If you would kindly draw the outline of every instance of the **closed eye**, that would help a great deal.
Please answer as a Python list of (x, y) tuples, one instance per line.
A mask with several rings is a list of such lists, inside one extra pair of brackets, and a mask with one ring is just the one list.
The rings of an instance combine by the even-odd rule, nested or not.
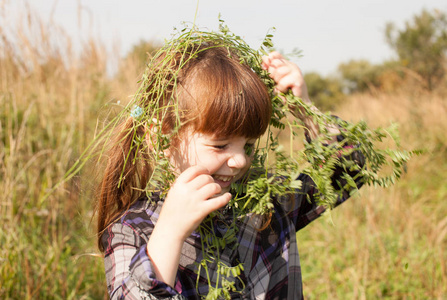
[(228, 144), (223, 144), (225, 145), (213, 145), (212, 147), (219, 150), (223, 150), (226, 149), (227, 145)]

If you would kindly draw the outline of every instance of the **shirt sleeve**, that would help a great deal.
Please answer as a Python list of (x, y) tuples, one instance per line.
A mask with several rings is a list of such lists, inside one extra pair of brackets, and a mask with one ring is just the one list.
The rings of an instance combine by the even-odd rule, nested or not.
[(317, 191), (314, 183), (308, 175), (302, 174), (298, 178), (302, 183), (302, 188), (293, 195), (293, 199), (288, 199), (289, 205), (291, 204), (293, 206), (287, 211), (290, 211), (289, 216), (294, 224), (296, 231), (300, 230), (306, 226), (311, 222), (316, 219), (325, 211), (325, 207), (321, 205), (317, 205), (314, 196)]
[(125, 224), (115, 223), (107, 228), (100, 239), (105, 249), (104, 256), (104, 263), (108, 290), (111, 299), (184, 299), (177, 291), (165, 283), (156, 279), (153, 265), (146, 251), (146, 242), (136, 233), (132, 227)]
[[(290, 213), (289, 215), (295, 225), (296, 231), (301, 229), (320, 216), (326, 209), (324, 206), (317, 204), (316, 197), (318, 191), (314, 182), (308, 175), (300, 174), (298, 178), (296, 178), (302, 182), (302, 188), (295, 193), (294, 199), (290, 199)], [(359, 188), (363, 185), (362, 177), (358, 175), (360, 171), (352, 169), (346, 167), (347, 162), (356, 164), (361, 168), (365, 163), (364, 155), (352, 145), (347, 145), (343, 147), (350, 149), (349, 154), (343, 155), (339, 155), (339, 161), (334, 170), (331, 180), (332, 186), (339, 192), (338, 197), (334, 206), (335, 207), (346, 201), (350, 196), (351, 188), (346, 183), (346, 179), (342, 178), (344, 174), (347, 174), (354, 178), (355, 185)], [(340, 135), (336, 137), (338, 142), (342, 142), (344, 136)]]

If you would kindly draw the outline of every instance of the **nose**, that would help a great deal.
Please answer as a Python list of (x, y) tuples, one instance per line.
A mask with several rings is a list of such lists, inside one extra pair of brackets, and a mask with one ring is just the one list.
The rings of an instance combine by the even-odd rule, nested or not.
[(242, 169), (243, 168), (247, 165), (248, 161), (248, 158), (245, 152), (237, 152), (239, 153), (234, 153), (234, 154), (230, 156), (227, 163), (230, 168)]

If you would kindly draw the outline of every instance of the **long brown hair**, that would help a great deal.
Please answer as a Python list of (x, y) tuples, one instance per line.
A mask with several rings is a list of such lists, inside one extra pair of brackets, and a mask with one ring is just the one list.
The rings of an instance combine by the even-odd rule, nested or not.
[[(197, 132), (212, 134), (219, 136), (244, 136), (250, 138), (260, 137), (267, 129), (271, 115), (271, 102), (266, 86), (252, 69), (248, 65), (241, 63), (238, 53), (225, 45), (219, 45), (214, 42), (191, 46), (184, 49), (176, 49), (174, 53), (165, 52), (157, 57), (150, 65), (145, 75), (145, 82), (137, 97), (136, 103), (144, 109), (143, 122), (128, 116), (116, 129), (115, 138), (110, 141), (107, 164), (98, 191), (96, 210), (97, 218), (98, 246), (102, 250), (100, 239), (102, 232), (122, 214), (142, 193), (153, 170), (153, 152), (147, 150), (154, 146), (136, 147), (136, 140), (154, 141), (153, 137), (145, 138), (153, 132), (148, 128), (154, 115), (159, 129), (165, 134), (172, 134), (173, 146), (185, 128), (191, 128)], [(156, 113), (148, 111), (155, 101), (160, 109)], [(169, 83), (160, 88), (160, 78)]]

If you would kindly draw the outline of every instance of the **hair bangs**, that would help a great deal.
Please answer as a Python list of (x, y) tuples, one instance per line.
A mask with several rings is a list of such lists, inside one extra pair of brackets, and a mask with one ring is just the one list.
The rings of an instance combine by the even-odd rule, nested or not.
[(192, 89), (189, 96), (194, 99), (195, 107), (190, 113), (196, 116), (191, 121), (195, 131), (220, 136), (242, 136), (250, 138), (257, 138), (264, 134), (270, 121), (272, 108), (269, 95), (265, 85), (251, 68), (240, 63), (238, 57), (231, 57), (226, 48), (222, 48), (221, 57), (212, 59), (212, 64), (204, 60), (202, 66), (197, 69), (190, 81)]

